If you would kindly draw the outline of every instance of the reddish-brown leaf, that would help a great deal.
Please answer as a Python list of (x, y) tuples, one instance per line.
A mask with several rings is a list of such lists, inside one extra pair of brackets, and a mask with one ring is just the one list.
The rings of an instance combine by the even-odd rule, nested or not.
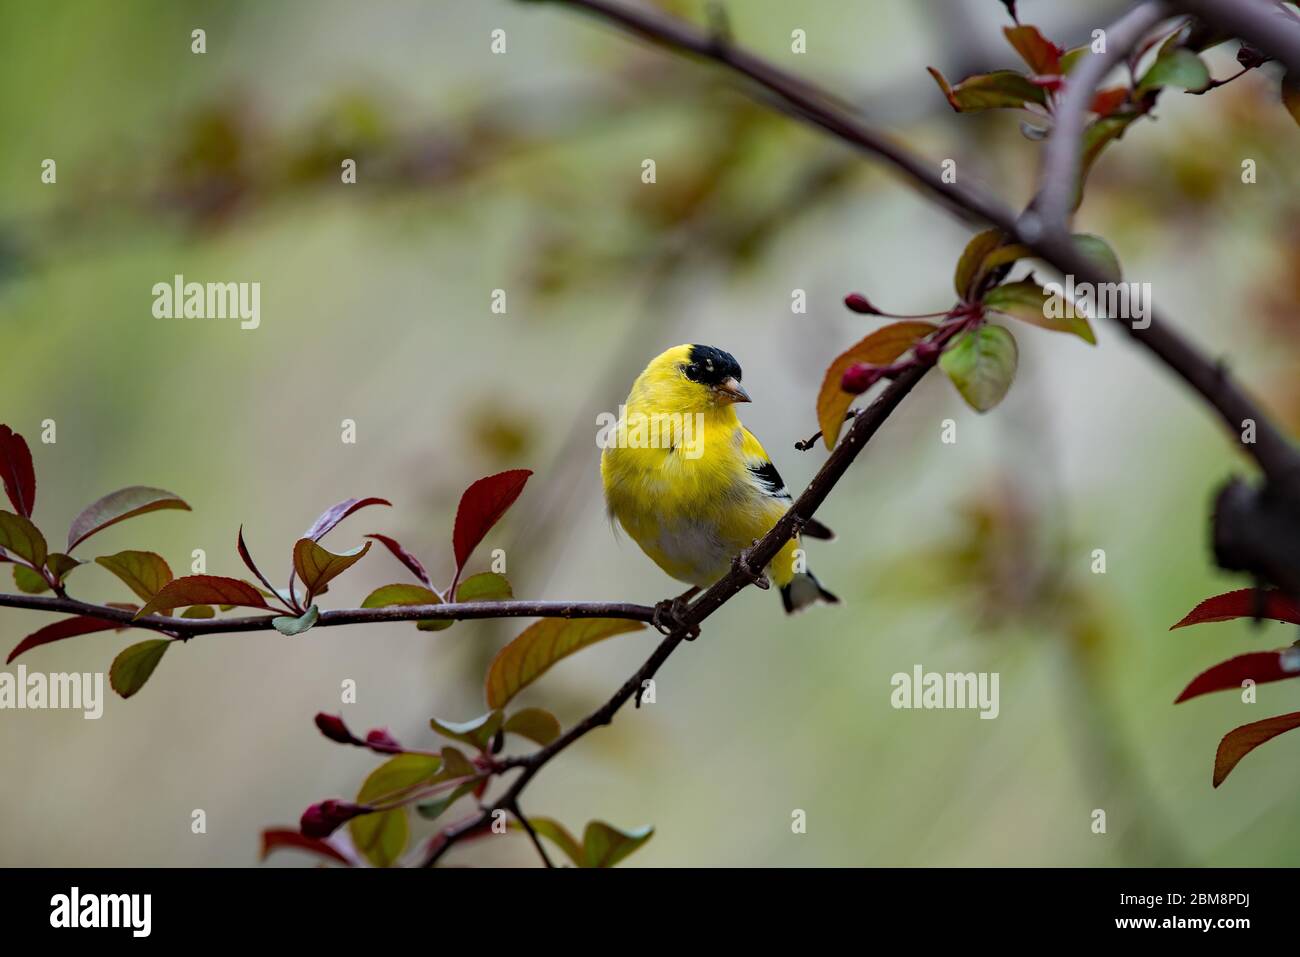
[(98, 632), (118, 629), (122, 627), (120, 623), (84, 616), (76, 616), (54, 622), (25, 637), (12, 651), (6, 660), (6, 664), (11, 663), (21, 654), (33, 648), (67, 638)]
[(525, 468), (506, 471), (480, 479), (470, 485), (461, 497), (456, 517), (453, 534), (453, 549), (458, 570), (463, 568), (471, 553), (521, 493), (532, 472)]
[(485, 683), (486, 700), (490, 708), (499, 709), (561, 659), (606, 638), (643, 629), (643, 623), (619, 619), (596, 619), (574, 620), (551, 618), (536, 622), (501, 649), (490, 664)]
[(271, 610), (261, 593), (251, 585), (240, 580), (219, 576), (197, 575), (178, 578), (168, 583), (137, 613), (136, 617), (143, 617), (159, 611), (169, 611), (177, 607), (202, 604), (240, 606)]
[(1129, 93), (1127, 87), (1120, 86), (1098, 91), (1095, 95), (1090, 106), (1090, 111), (1104, 117), (1108, 116), (1114, 112), (1127, 100)]
[(1042, 35), (1036, 27), (1029, 25), (1021, 25), (1014, 27), (1004, 28), (1004, 34), (1034, 74), (1061, 74), (1061, 58), (1065, 51)]
[(1287, 658), (1288, 648), (1274, 651), (1249, 653), (1233, 657), (1208, 669), (1193, 679), (1174, 702), (1178, 703), (1211, 692), (1230, 688), (1239, 689), (1244, 681), (1248, 679), (1258, 684), (1272, 682), (1300, 676), (1295, 657)]
[(1171, 626), (1171, 630), (1200, 623), (1219, 622), (1242, 618), (1260, 617), (1289, 623), (1300, 624), (1300, 607), (1283, 593), (1276, 590), (1265, 590), (1261, 596), (1257, 589), (1242, 589), (1213, 597), (1201, 602), (1179, 622)]
[(1217, 788), (1241, 760), (1251, 751), (1275, 737), (1300, 726), (1300, 712), (1293, 712), (1241, 726), (1229, 732), (1221, 741), (1217, 749), (1213, 775), (1213, 786)]
[(923, 338), (938, 328), (931, 323), (914, 321), (892, 323), (877, 329), (837, 357), (827, 369), (817, 401), (817, 416), (826, 447), (831, 450), (838, 439), (846, 414), (855, 397), (841, 389), (841, 381), (845, 372), (855, 364), (883, 365), (892, 362)]
[(273, 596), (278, 594), (277, 590), (272, 586), (256, 565), (251, 556), (244, 539), (241, 524), (237, 537), (237, 551), (247, 567), (269, 592)]
[(302, 537), (316, 541), (322, 538), (330, 531), (350, 515), (363, 508), (373, 505), (391, 506), (391, 502), (385, 499), (377, 497), (367, 497), (361, 499), (351, 498), (338, 503), (322, 513)]
[(103, 497), (86, 508), (74, 519), (69, 532), (66, 552), (70, 553), (81, 541), (101, 530), (126, 519), (160, 509), (175, 509), (190, 510), (190, 506), (174, 494), (164, 490), (138, 486), (121, 489)]
[(35, 477), (32, 457), (25, 439), (5, 425), (0, 425), (0, 475), (7, 495), (17, 513), (29, 518), (33, 514), (35, 491)]
[(295, 570), (306, 586), (308, 593), (308, 600), (320, 593), (330, 581), (359, 561), (372, 548), (372, 543), (368, 541), (361, 546), (341, 554), (333, 553), (308, 537), (296, 541), (293, 554)]
[(376, 533), (365, 536), (366, 537), (378, 541), (396, 558), (422, 582), (432, 590), (433, 586), (428, 572), (416, 556), (407, 550), (392, 537)]
[(351, 860), (331, 844), (324, 840), (304, 836), (297, 829), (266, 829), (262, 833), (261, 859), (265, 859), (275, 850), (291, 849), (300, 850), (326, 858), (350, 867), (355, 865)]

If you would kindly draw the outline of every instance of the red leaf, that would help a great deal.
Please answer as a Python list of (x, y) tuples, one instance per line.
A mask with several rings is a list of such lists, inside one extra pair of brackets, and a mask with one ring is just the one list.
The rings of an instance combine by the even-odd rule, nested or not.
[(408, 551), (394, 539), (385, 535), (375, 533), (364, 536), (377, 541), (383, 545), (424, 584), (432, 590), (433, 587), (429, 574), (417, 557)]
[(6, 494), (18, 514), (30, 518), (33, 512), (35, 491), (35, 479), (33, 463), (29, 447), (21, 435), (12, 431), (8, 426), (0, 425), (0, 473)]
[(1233, 619), (1261, 617), (1300, 625), (1300, 607), (1283, 593), (1276, 590), (1265, 590), (1261, 596), (1256, 589), (1242, 589), (1210, 598), (1200, 603), (1169, 630), (1200, 623), (1228, 621)]
[(1090, 111), (1103, 117), (1108, 116), (1121, 106), (1128, 98), (1129, 92), (1127, 88), (1121, 86), (1098, 91), (1095, 95), (1090, 107)]
[(170, 611), (177, 607), (197, 604), (232, 605), (272, 610), (258, 590), (246, 582), (226, 577), (206, 575), (180, 577), (168, 583), (138, 612), (136, 617), (143, 617), (158, 611)]
[(69, 532), (66, 551), (70, 553), (82, 541), (101, 530), (129, 518), (162, 509), (173, 509), (190, 510), (190, 506), (173, 493), (164, 490), (138, 486), (118, 490), (105, 496), (88, 506), (74, 519)]
[(302, 537), (317, 541), (353, 513), (365, 507), (372, 505), (380, 505), (391, 506), (391, 502), (385, 499), (376, 497), (369, 497), (362, 499), (350, 498), (335, 505), (320, 515), (310, 528), (306, 531)]
[(469, 486), (461, 498), (456, 516), (453, 535), (453, 548), (458, 571), (463, 568), (471, 553), (521, 493), (532, 472), (526, 469), (517, 469), (503, 472), (480, 479)]
[(1247, 679), (1253, 680), (1256, 684), (1272, 682), (1300, 676), (1299, 660), (1294, 657), (1287, 661), (1288, 648), (1275, 651), (1249, 653), (1233, 657), (1214, 666), (1198, 675), (1183, 691), (1174, 702), (1178, 703), (1210, 692), (1232, 688), (1240, 688), (1243, 681)]
[(120, 629), (124, 627), (122, 623), (84, 616), (76, 616), (54, 622), (25, 637), (13, 650), (5, 661), (7, 665), (22, 653), (36, 647), (63, 639), (96, 632)]
[(1065, 50), (1044, 37), (1036, 27), (1029, 25), (1019, 25), (1015, 27), (1004, 28), (1004, 34), (1032, 71), (1037, 74), (1061, 74), (1061, 58)]
[(1213, 777), (1213, 786), (1217, 788), (1245, 755), (1264, 743), (1281, 734), (1300, 726), (1300, 712), (1295, 712), (1243, 725), (1229, 732), (1221, 741), (1217, 749)]
[(237, 545), (237, 551), (246, 566), (272, 595), (278, 595), (277, 589), (272, 586), (255, 564), (247, 547), (242, 532), (242, 524), (238, 530)]
[(284, 829), (267, 829), (262, 832), (262, 843), (261, 858), (265, 859), (273, 851), (283, 849), (296, 849), (316, 854), (348, 866), (354, 866), (352, 861), (327, 841), (306, 837), (296, 830)]

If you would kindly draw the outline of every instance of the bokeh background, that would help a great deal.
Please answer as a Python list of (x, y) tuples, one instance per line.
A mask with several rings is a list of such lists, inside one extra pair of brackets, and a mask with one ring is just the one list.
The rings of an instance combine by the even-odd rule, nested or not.
[[(858, 289), (889, 310), (926, 312), (950, 306), (952, 265), (973, 229), (915, 194), (889, 172), (749, 98), (722, 72), (663, 53), (559, 7), (489, 0), (4, 3), (0, 24), (0, 418), (34, 443), (38, 520), (55, 541), (83, 504), (125, 484), (174, 489), (195, 509), (140, 517), (93, 538), (83, 558), (133, 547), (160, 551), (180, 574), (202, 547), (212, 574), (243, 574), (233, 544), (240, 523), (261, 566), (288, 571), (290, 545), (321, 509), (349, 495), (384, 495), (396, 506), (353, 517), (327, 540), (341, 549), (376, 531), (396, 535), (446, 581), (455, 501), (470, 480), (508, 466), (537, 471), (524, 496), (481, 549), (505, 548), (516, 596), (654, 601), (680, 589), (609, 527), (599, 495), (596, 415), (615, 409), (644, 361), (677, 342), (709, 342), (737, 355), (755, 401), (743, 413), (797, 491), (826, 456), (792, 448), (815, 430), (814, 399), (828, 361), (880, 321), (845, 312), (841, 296)], [(625, 713), (553, 762), (528, 790), (524, 808), (579, 829), (592, 817), (658, 831), (628, 865), (1288, 865), (1298, 857), (1299, 740), (1279, 739), (1249, 758), (1217, 792), (1209, 784), (1215, 745), (1230, 727), (1295, 708), (1295, 686), (1264, 685), (1254, 706), (1229, 693), (1171, 705), (1191, 676), (1228, 655), (1291, 641), (1286, 625), (1221, 624), (1167, 631), (1197, 600), (1241, 584), (1212, 570), (1206, 543), (1208, 505), (1218, 482), (1248, 467), (1204, 407), (1115, 328), (1101, 324), (1097, 348), (1024, 326), (1020, 376), (1002, 407), (979, 417), (933, 375), (888, 423), (820, 514), (841, 536), (811, 548), (813, 566), (846, 604), (785, 618), (774, 594), (745, 591), (660, 672), (656, 704)], [(311, 801), (351, 796), (377, 757), (327, 743), (311, 724), (317, 710), (432, 745), (427, 719), (479, 715), (485, 664), (522, 624), (478, 622), (431, 634), (400, 625), (205, 638), (173, 651), (135, 699), (109, 697), (99, 722), (72, 712), (0, 712), (0, 865), (254, 865), (262, 827), (292, 824)], [(1190, 335), (1224, 357), (1284, 422), (1297, 422), (1297, 127), (1277, 102), (1277, 75), (1265, 69), (1202, 98), (1172, 91), (1098, 163), (1078, 224), (1105, 237)], [(825, 81), (913, 146), (1023, 204), (1032, 194), (1039, 147), (1021, 137), (1014, 114), (954, 115), (923, 68), (950, 76), (1020, 64), (999, 33), (1009, 19), (998, 0), (737, 0), (726, 5), (736, 37), (781, 64)], [(616, 637), (558, 665), (521, 698), (574, 721), (596, 706), (650, 653), (653, 635)], [(154, 320), (150, 287), (179, 273), (193, 280), (262, 282), (262, 328), (242, 332), (234, 321)], [(1001, 715), (891, 709), (890, 676), (913, 668), (1001, 673)], [(1022, 17), (1072, 47), (1108, 20), (1113, 3), (1021, 0)], [(131, 637), (109, 633), (55, 644), (24, 657), (41, 671), (103, 670)], [(328, 596), (340, 608), (404, 572), (375, 551)], [(533, 864), (533, 850), (518, 836), (461, 847), (449, 862)], [(92, 565), (72, 577), (74, 595), (125, 600), (119, 582)], [(33, 611), (0, 610), (5, 648), (49, 619)], [(1231, 44), (1208, 56), (1216, 77), (1235, 71)], [(338, 182), (342, 157), (358, 159), (358, 184)], [(343, 679), (358, 682), (358, 703), (339, 705)], [(44, 158), (58, 160), (57, 185), (39, 182)], [(43, 419), (57, 421), (57, 444), (38, 443)], [(1241, 183), (1242, 159), (1258, 161), (1258, 184)], [(642, 159), (657, 160), (657, 184), (641, 184)], [(202, 27), (209, 52), (191, 54), (190, 30)], [(1108, 833), (1091, 833), (1092, 809), (1107, 810)], [(808, 53), (790, 53), (794, 28), (807, 30)], [(507, 54), (489, 53), (493, 29), (506, 30)], [(807, 290), (808, 313), (791, 314), (793, 289)], [(947, 417), (957, 420), (957, 445), (938, 441)], [(507, 315), (489, 311), (495, 288), (507, 290)], [(356, 420), (357, 444), (340, 442), (341, 420)], [(703, 3), (660, 4), (702, 20)], [(194, 808), (207, 811), (207, 834), (190, 833)], [(807, 811), (807, 834), (791, 833), (792, 810)], [(1106, 574), (1089, 571), (1096, 548), (1107, 552)], [(286, 852), (269, 865), (311, 864)]]

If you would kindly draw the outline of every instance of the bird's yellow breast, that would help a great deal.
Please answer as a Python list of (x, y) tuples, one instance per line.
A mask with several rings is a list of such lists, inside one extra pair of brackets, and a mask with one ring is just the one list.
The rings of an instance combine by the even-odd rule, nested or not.
[[(759, 493), (748, 470), (746, 445), (749, 437), (729, 405), (699, 413), (692, 427), (697, 430), (693, 443), (685, 441), (673, 447), (607, 447), (602, 456), (602, 474), (609, 511), (636, 542), (668, 575), (690, 584), (707, 586), (726, 573), (734, 556), (772, 528), (785, 508)], [(634, 420), (639, 410), (630, 407), (626, 414)]]

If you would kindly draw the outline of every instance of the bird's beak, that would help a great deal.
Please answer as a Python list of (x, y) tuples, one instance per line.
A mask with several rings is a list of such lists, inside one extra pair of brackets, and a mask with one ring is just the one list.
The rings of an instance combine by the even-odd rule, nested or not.
[(722, 395), (725, 402), (744, 403), (752, 401), (748, 393), (734, 377), (729, 377), (716, 386), (716, 391)]

